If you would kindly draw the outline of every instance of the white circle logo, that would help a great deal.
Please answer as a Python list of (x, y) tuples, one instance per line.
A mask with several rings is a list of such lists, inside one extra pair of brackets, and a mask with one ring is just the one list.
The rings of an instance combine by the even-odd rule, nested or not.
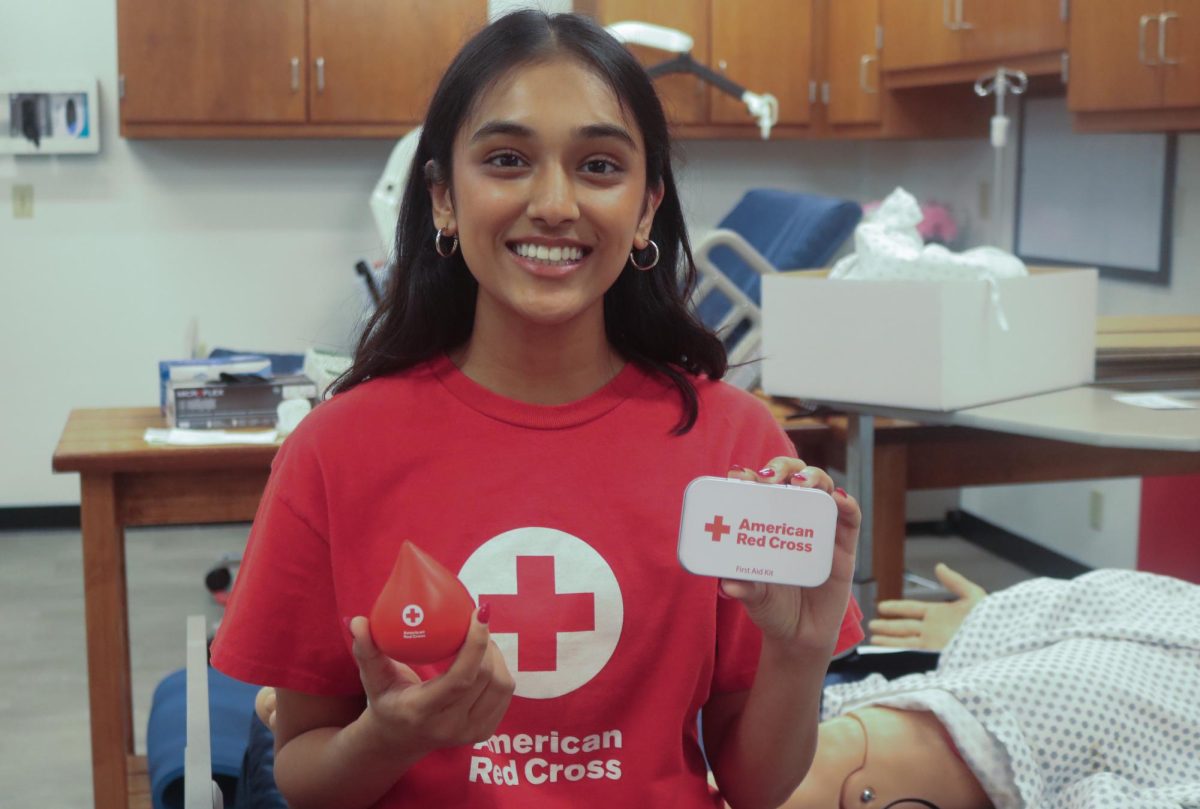
[(411, 627), (417, 627), (423, 622), (424, 616), (424, 611), (419, 605), (413, 604), (409, 604), (404, 607), (401, 613), (402, 618), (405, 624)]
[(465, 562), (458, 576), (478, 603), (491, 603), (490, 632), (515, 679), (515, 696), (540, 699), (560, 697), (586, 684), (602, 670), (615, 650), (623, 624), (623, 599), (615, 576), (604, 558), (583, 540), (556, 529), (529, 527), (510, 530), (483, 543)]

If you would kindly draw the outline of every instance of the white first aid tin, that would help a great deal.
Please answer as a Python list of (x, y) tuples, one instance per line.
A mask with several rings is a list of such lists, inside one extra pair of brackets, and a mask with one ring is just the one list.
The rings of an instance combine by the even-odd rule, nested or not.
[(715, 477), (701, 477), (692, 481), (685, 489), (678, 545), (678, 557), (683, 569), (698, 575), (814, 587), (826, 581), (830, 575), (835, 544), (837, 505), (831, 496), (817, 489), (787, 485), (766, 484)]

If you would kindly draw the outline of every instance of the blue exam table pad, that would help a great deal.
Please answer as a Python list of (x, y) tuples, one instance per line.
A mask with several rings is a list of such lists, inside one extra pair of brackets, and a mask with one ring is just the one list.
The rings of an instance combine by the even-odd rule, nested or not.
[[(186, 671), (181, 669), (166, 676), (155, 689), (147, 730), (147, 763), (154, 809), (183, 809), (184, 752), (186, 744)], [(209, 667), (208, 674), (212, 766), (214, 778), (222, 789), (227, 809), (232, 809), (236, 787), (247, 745), (258, 687), (232, 679)]]

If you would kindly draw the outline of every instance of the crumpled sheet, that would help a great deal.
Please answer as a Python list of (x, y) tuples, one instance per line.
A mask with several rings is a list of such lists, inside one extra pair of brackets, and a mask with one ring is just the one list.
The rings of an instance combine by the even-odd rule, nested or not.
[(926, 245), (917, 229), (924, 216), (916, 199), (903, 188), (896, 188), (878, 208), (858, 225), (855, 232), (855, 252), (837, 261), (829, 275), (829, 279), (867, 280), (997, 280), (1028, 275), (1028, 270), (1021, 260), (1009, 253), (994, 247), (978, 247), (957, 254), (938, 244)]
[(1071, 580), (1035, 579), (988, 596), (971, 612), (940, 658), (937, 671), (887, 680), (877, 675), (860, 682), (827, 687), (822, 710), (825, 719), (871, 704), (932, 711), (938, 716), (997, 809), (1159, 809), (1200, 806), (1200, 586), (1167, 577), (1124, 570), (1100, 570)]

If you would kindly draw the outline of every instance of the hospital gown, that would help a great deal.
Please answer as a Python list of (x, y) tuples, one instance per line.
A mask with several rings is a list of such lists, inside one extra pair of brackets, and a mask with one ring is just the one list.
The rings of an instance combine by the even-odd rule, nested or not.
[(862, 682), (831, 686), (826, 691), (823, 709), (825, 719), (872, 704), (935, 712), (997, 809), (1146, 809), (1200, 807), (1200, 586), (1165, 577), (1131, 571), (1101, 570), (1070, 580), (1036, 579), (988, 596), (972, 610), (942, 655), (936, 671), (886, 681), (876, 674)]

